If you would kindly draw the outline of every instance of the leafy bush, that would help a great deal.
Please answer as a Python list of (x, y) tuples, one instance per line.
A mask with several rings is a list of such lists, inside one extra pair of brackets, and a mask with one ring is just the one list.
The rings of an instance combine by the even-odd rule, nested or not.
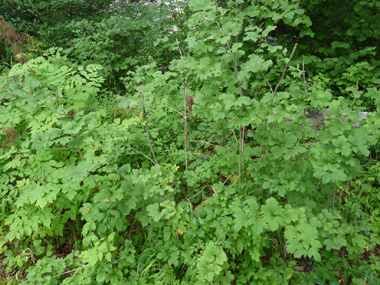
[[(134, 68), (119, 68), (116, 57), (101, 48), (114, 43), (112, 39), (102, 43), (103, 32), (118, 38), (123, 32), (114, 26), (78, 39), (78, 54), (53, 47), (46, 55), (15, 66), (0, 78), (1, 87), (0, 124), (2, 130), (1, 169), (2, 225), (1, 242), (8, 273), (12, 270), (29, 272), (22, 284), (199, 284), (334, 284), (338, 282), (348, 284), (377, 284), (380, 267), (375, 248), (380, 244), (377, 202), (378, 166), (369, 156), (375, 152), (379, 137), (377, 112), (372, 113), (356, 128), (351, 124), (357, 121), (364, 102), (359, 99), (365, 96), (375, 112), (379, 106), (379, 92), (370, 74), (359, 75), (362, 68), (374, 67), (364, 63), (352, 63), (332, 79), (325, 65), (309, 78), (307, 67), (318, 62), (317, 56), (304, 54), (296, 43), (289, 49), (291, 38), (271, 37), (277, 20), (301, 31), (299, 37), (312, 35), (311, 22), (301, 3), (294, 1), (262, 1), (256, 4), (243, 1), (220, 3), (208, 0), (188, 2), (191, 8), (186, 39), (170, 37), (155, 41), (157, 47), (166, 42), (177, 55), (164, 71), (153, 55), (145, 64)], [(321, 110), (328, 107), (330, 111), (326, 119), (326, 129), (314, 131), (306, 114), (306, 108)], [(111, 94), (103, 88), (114, 71), (121, 73), (115, 79), (115, 91), (120, 90), (118, 84), (125, 84), (125, 93)], [(339, 94), (330, 85), (348, 86), (358, 80), (368, 85), (360, 90), (357, 83), (346, 88), (347, 93)], [(96, 57), (83, 61), (85, 54), (97, 48)], [(368, 62), (376, 61), (376, 49), (370, 49)], [(111, 17), (97, 25), (107, 25), (121, 18)], [(84, 39), (91, 39), (97, 43), (86, 44)], [(89, 29), (83, 22), (74, 25)], [(121, 40), (115, 49), (123, 48)]]

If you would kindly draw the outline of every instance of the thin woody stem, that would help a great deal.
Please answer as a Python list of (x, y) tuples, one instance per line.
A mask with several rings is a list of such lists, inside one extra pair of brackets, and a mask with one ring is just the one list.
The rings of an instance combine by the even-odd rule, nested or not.
[(181, 57), (182, 63), (184, 62), (181, 50), (179, 44), (178, 39), (176, 39), (176, 41), (179, 51)]
[(163, 106), (172, 110), (178, 113), (179, 114), (183, 117), (185, 117), (185, 115), (184, 115), (180, 112), (174, 108), (167, 106), (158, 102), (154, 102), (157, 104)]
[[(184, 131), (185, 149), (185, 169), (188, 170), (188, 146), (187, 127), (187, 86), (189, 82), (190, 78), (191, 75), (189, 75), (185, 84), (184, 89)], [(187, 186), (188, 194), (189, 201), (191, 202), (191, 196), (190, 189), (188, 185), (185, 186)]]
[[(188, 170), (188, 146), (187, 127), (187, 118), (188, 120), (187, 113), (187, 86), (189, 82), (191, 74), (190, 74), (187, 79), (183, 89), (184, 91), (183, 95), (184, 105), (184, 115), (177, 111), (179, 113), (184, 117), (184, 132), (185, 150), (185, 169)], [(184, 63), (183, 57), (182, 54), (179, 44), (178, 40), (176, 39), (177, 44), (179, 52), (181, 56), (182, 63)], [(189, 186), (186, 183), (186, 185), (188, 192), (188, 196), (190, 203), (191, 201), (191, 195)]]
[[(276, 95), (276, 93), (285, 75), (285, 73), (289, 64), (290, 63), (293, 56), (297, 47), (298, 43), (296, 43), (290, 56), (289, 60), (286, 64), (283, 72), (279, 82), (278, 83), (275, 89), (272, 93), (275, 97)], [(261, 160), (264, 161), (266, 145), (263, 141), (263, 148)], [(268, 121), (269, 111), (265, 119), (265, 127), (267, 127), (268, 123)], [(263, 188), (261, 185), (261, 189), (262, 199), (263, 201)], [(263, 166), (261, 169), (260, 175), (262, 176), (263, 174)], [(265, 136), (265, 135), (263, 135), (262, 139), (264, 142)], [(270, 105), (273, 105), (273, 101), (272, 99)]]
[(280, 80), (277, 85), (275, 89), (273, 94), (275, 95), (277, 91), (277, 90), (282, 82), (283, 79), (285, 75), (285, 73), (290, 62), (293, 56), (298, 45), (298, 43), (296, 43), (290, 56), (289, 60), (286, 64)]
[(147, 158), (148, 159), (154, 164), (156, 164), (155, 161), (154, 161), (149, 157), (143, 153), (130, 146), (129, 146), (131, 149)]
[[(303, 65), (302, 63), (303, 68), (303, 72), (304, 86), (305, 94), (307, 97), (307, 85), (305, 77), (305, 72), (304, 63), (304, 59), (303, 61)], [(304, 110), (302, 125), (301, 132), (303, 132), (304, 128), (304, 126), (306, 118), (306, 107)]]

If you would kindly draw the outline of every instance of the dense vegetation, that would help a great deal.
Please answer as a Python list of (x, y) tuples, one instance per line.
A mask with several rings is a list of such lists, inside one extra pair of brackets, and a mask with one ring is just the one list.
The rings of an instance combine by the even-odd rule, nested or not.
[[(45, 1), (3, 0), (0, 9), (0, 128), (0, 192), (2, 213), (0, 217), (0, 252), (10, 284), (214, 284), (379, 284), (380, 266), (380, 193), (379, 128), (380, 84), (380, 1), (268, 0), (244, 1), (190, 0), (186, 2), (154, 2), (95, 0)], [(314, 110), (330, 109), (324, 127), (312, 130), (307, 108)], [(368, 111), (367, 119), (359, 121), (360, 127), (355, 129), (361, 111)]]

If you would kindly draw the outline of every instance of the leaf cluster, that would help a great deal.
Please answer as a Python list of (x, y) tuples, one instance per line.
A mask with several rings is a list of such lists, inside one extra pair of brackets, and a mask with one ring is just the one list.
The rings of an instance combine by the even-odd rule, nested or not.
[[(303, 39), (327, 31), (313, 26), (318, 20), (313, 13), (321, 13), (322, 1), (230, 1), (192, 0), (180, 15), (188, 17), (179, 31), (166, 24), (159, 27), (146, 19), (154, 15), (156, 20), (164, 19), (168, 10), (155, 13), (150, 5), (140, 5), (141, 15), (127, 18), (117, 13), (101, 19), (72, 21), (65, 27), (76, 35), (71, 48), (64, 48), (57, 42), (41, 56), (14, 65), (0, 76), (0, 141), (0, 193), (2, 210), (0, 240), (7, 271), (28, 272), (20, 284), (184, 284), (364, 284), (378, 284), (380, 265), (377, 249), (380, 243), (378, 189), (379, 183), (378, 142), (380, 138), (378, 111), (380, 104), (376, 76), (377, 48), (364, 48), (359, 51), (345, 49), (346, 54), (330, 52), (324, 55)], [(326, 109), (322, 128), (314, 127), (307, 113)], [(360, 16), (371, 15), (363, 3), (350, 4), (343, 1)], [(335, 34), (345, 40), (344, 27), (330, 23)], [(328, 4), (323, 11), (335, 15), (338, 4)], [(370, 107), (372, 111), (362, 122), (358, 112)], [(56, 3), (51, 1), (36, 5), (36, 9)], [(331, 42), (336, 51), (347, 46)], [(65, 16), (63, 5), (57, 10)], [(324, 37), (314, 40), (321, 45)], [(33, 51), (41, 46), (34, 42)]]

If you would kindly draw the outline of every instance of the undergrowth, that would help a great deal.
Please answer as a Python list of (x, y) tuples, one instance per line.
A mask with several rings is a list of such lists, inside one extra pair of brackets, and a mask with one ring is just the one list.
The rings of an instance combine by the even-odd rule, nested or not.
[[(356, 71), (367, 64), (349, 66), (339, 82), (326, 72), (308, 74), (308, 68), (317, 62), (315, 56), (297, 53), (297, 42), (289, 50), (283, 45), (267, 42), (268, 35), (277, 28), (273, 20), (257, 25), (262, 19), (259, 12), (265, 6), (239, 1), (219, 6), (216, 1), (191, 1), (192, 14), (188, 24), (189, 32), (186, 40), (170, 42), (171, 51), (179, 54), (165, 70), (160, 68), (152, 55), (147, 64), (126, 72), (120, 80), (125, 84), (124, 89), (102, 90), (112, 76), (108, 63), (76, 62), (71, 50), (51, 49), (45, 55), (14, 66), (0, 77), (0, 124), (1, 130), (0, 169), (1, 223), (0, 242), (7, 274), (17, 272), (21, 284), (271, 284), (377, 284), (380, 270), (379, 249), (379, 203), (380, 165), (377, 157), (379, 136), (379, 91), (367, 77), (358, 77)], [(279, 17), (294, 27), (301, 23), (304, 35), (311, 35), (311, 22), (298, 3), (290, 1), (272, 11), (271, 18)], [(306, 118), (308, 108), (315, 110), (329, 109), (324, 128), (313, 130), (311, 120)], [(358, 112), (368, 107), (371, 101), (371, 111), (357, 129), (352, 125), (360, 119)], [(332, 82), (345, 91), (341, 95), (329, 87)], [(377, 53), (373, 49), (361, 49), (369, 57)], [(366, 88), (358, 88), (362, 81)]]

